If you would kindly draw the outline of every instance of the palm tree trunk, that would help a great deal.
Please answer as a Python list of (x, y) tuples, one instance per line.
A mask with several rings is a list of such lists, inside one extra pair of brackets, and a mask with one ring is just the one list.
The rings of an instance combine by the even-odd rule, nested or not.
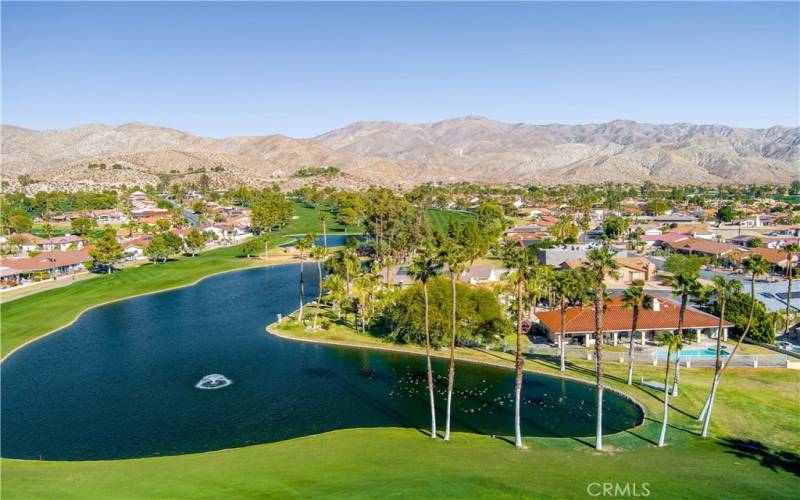
[(321, 302), (322, 292), (323, 288), (322, 283), (321, 260), (317, 259), (318, 275), (319, 282), (318, 291), (318, 296), (317, 305), (314, 316), (313, 325), (312, 329), (316, 330), (317, 326), (317, 322), (320, 306), (321, 308)]
[(632, 327), (629, 340), (629, 350), (628, 354), (629, 358), (628, 365), (628, 370), (627, 385), (632, 385), (633, 375), (633, 356), (634, 338), (638, 327), (639, 307), (638, 305), (635, 305), (633, 310)]
[[(677, 349), (676, 351), (675, 366), (676, 364), (672, 390), (672, 396), (677, 397), (679, 393), (680, 371), (680, 358), (681, 350)], [(682, 340), (683, 336), (683, 326), (685, 313), (688, 301), (688, 293), (684, 292), (682, 295), (677, 334)]]
[(562, 296), (560, 303), (560, 371), (563, 372), (565, 371), (565, 341), (564, 337), (565, 331), (565, 298)]
[(303, 311), (303, 303), (304, 289), (303, 266), (303, 258), (301, 254), (301, 264), (299, 280), (299, 297), (300, 305), (298, 317), (298, 321), (302, 323)]
[[(721, 306), (716, 346), (716, 358), (714, 375), (712, 381), (712, 386), (698, 420), (705, 421), (707, 412), (712, 398), (711, 394), (713, 393), (718, 382), (718, 377), (721, 366), (721, 340), (724, 317), (726, 302), (726, 298), (724, 295), (720, 297), (720, 308)], [(705, 423), (703, 437), (706, 437), (707, 423)]]
[(524, 361), (521, 350), (522, 324), (523, 315), (522, 314), (522, 280), (520, 279), (517, 284), (517, 329), (516, 338), (515, 375), (515, 445), (518, 449), (522, 447), (521, 421), (520, 416), (521, 392), (523, 373), (523, 365)]
[(434, 390), (431, 360), (431, 349), (429, 323), (429, 302), (427, 282), (423, 282), (424, 307), (425, 319), (426, 352), (427, 370), (427, 379), (431, 411), (431, 438), (436, 439), (436, 422), (435, 407)]
[(446, 408), (446, 424), (444, 440), (449, 441), (450, 435), (451, 413), (452, 392), (453, 390), (455, 370), (455, 355), (454, 355), (456, 336), (456, 305), (457, 301), (456, 290), (456, 274), (451, 270), (452, 306), (452, 326), (449, 364), (448, 375), (448, 384)]
[(790, 321), (791, 307), (792, 281), (793, 277), (792, 258), (792, 253), (788, 253), (787, 265), (788, 283), (787, 288), (786, 311), (786, 322), (784, 330), (784, 335), (788, 334), (789, 325)]
[(664, 410), (661, 430), (658, 442), (658, 447), (663, 447), (665, 444), (665, 440), (668, 423), (669, 395), (669, 376), (670, 360), (672, 347), (671, 344), (668, 348), (668, 353), (666, 362), (666, 366), (664, 386)]
[[(745, 330), (738, 340), (728, 358), (722, 366), (718, 374), (716, 383), (718, 384), (734, 357), (749, 331), (752, 325), (752, 321), (754, 316), (755, 304), (755, 275), (753, 275), (751, 285), (751, 307), (748, 320)], [(715, 391), (712, 386), (712, 390), (709, 395), (705, 406), (706, 412), (713, 406)], [(706, 419), (710, 418), (706, 413), (705, 418)]]
[(596, 442), (596, 450), (602, 450), (602, 409), (604, 386), (603, 379), (604, 373), (604, 367), (602, 355), (603, 351), (603, 335), (602, 328), (603, 306), (603, 298), (602, 283), (597, 283), (595, 290), (595, 355), (596, 359), (597, 415)]

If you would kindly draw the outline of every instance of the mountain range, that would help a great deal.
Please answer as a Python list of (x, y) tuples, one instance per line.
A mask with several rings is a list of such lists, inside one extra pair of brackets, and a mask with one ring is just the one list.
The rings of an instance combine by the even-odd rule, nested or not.
[[(192, 180), (199, 169), (205, 169), (214, 185), (265, 185), (276, 182), (288, 189), (324, 179), (296, 177), (296, 171), (305, 167), (337, 166), (343, 174), (323, 181), (338, 187), (364, 187), (375, 184), (401, 188), (428, 181), (476, 181), (496, 184), (629, 182), (694, 183), (741, 183), (788, 182), (800, 178), (800, 129), (777, 126), (765, 129), (747, 129), (719, 125), (671, 124), (661, 125), (619, 120), (601, 124), (578, 125), (507, 123), (472, 116), (431, 123), (359, 122), (305, 140), (278, 135), (218, 138), (202, 137), (177, 130), (134, 123), (119, 126), (89, 125), (62, 130), (34, 130), (2, 125), (2, 178), (15, 186), (18, 176), (26, 174), (38, 182), (33, 188), (94, 189), (123, 184), (155, 183), (165, 174)], [(89, 164), (106, 164), (106, 169), (90, 168)]]

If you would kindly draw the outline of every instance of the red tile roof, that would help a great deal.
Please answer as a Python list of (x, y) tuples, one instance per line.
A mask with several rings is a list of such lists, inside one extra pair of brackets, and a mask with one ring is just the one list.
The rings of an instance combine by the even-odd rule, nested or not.
[(704, 239), (696, 238), (687, 238), (676, 241), (670, 241), (666, 242), (668, 246), (675, 250), (721, 256), (734, 251), (742, 251), (741, 247), (732, 244), (722, 243)]
[[(656, 330), (677, 329), (680, 305), (672, 301), (659, 297), (650, 296), (659, 301), (660, 311), (654, 311), (648, 308), (641, 308), (637, 330)], [(625, 332), (630, 331), (632, 322), (632, 309), (622, 308), (622, 300), (618, 295), (608, 301), (603, 317), (603, 332)], [(573, 307), (567, 309), (565, 315), (565, 333), (590, 333), (594, 332), (595, 319), (593, 306)], [(693, 309), (687, 308), (684, 319), (684, 328), (714, 328), (718, 326), (719, 318)], [(560, 313), (558, 309), (551, 311), (539, 312), (535, 314), (545, 327), (552, 332), (560, 333)], [(734, 326), (730, 322), (724, 321), (724, 326)]]
[(77, 264), (93, 260), (89, 254), (90, 247), (85, 247), (79, 250), (75, 250), (60, 252), (56, 251), (52, 252), (44, 252), (34, 257), (21, 258), (15, 259), (2, 259), (0, 262), (0, 276), (5, 276), (18, 274), (22, 272), (29, 272), (49, 270), (54, 267), (59, 267)]
[[(779, 250), (763, 247), (759, 247), (755, 248), (749, 248), (747, 253), (755, 253), (761, 255), (764, 259), (773, 264), (781, 265), (785, 267), (787, 263), (787, 254), (784, 250)], [(797, 254), (792, 254), (792, 263), (797, 262)]]

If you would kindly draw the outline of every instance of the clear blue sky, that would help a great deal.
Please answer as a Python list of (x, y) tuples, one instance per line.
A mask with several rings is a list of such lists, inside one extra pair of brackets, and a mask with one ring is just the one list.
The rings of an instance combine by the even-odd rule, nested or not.
[(433, 121), (464, 115), (482, 115), (508, 122), (551, 123), (603, 122), (618, 118), (661, 123), (682, 121), (756, 127), (800, 124), (800, 3), (709, 3), (425, 4), (23, 3), (2, 2), (2, 122), (35, 129), (70, 127), (90, 123), (120, 124), (135, 121), (215, 136), (280, 133), (303, 138), (360, 120)]

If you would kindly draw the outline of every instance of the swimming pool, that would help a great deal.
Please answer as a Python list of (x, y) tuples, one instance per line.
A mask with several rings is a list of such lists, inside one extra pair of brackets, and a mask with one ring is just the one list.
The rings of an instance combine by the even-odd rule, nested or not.
[[(714, 358), (716, 355), (716, 350), (713, 346), (708, 348), (699, 348), (683, 349), (681, 352), (681, 358)], [(667, 354), (667, 350), (657, 351), (657, 356), (661, 358), (665, 358)], [(728, 356), (729, 354), (723, 346), (721, 353), (722, 357)], [(675, 354), (673, 350), (673, 358)]]

